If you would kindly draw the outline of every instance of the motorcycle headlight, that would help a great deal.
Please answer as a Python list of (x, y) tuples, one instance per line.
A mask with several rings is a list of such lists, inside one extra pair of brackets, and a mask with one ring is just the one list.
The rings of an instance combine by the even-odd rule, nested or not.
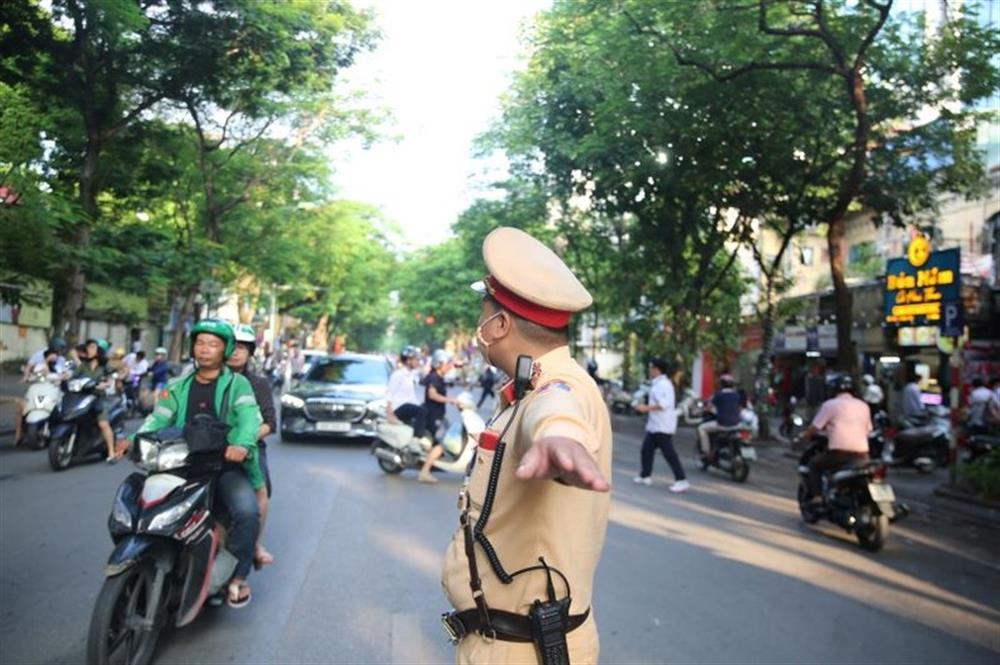
[(83, 391), (90, 379), (86, 377), (81, 377), (68, 381), (67, 385), (69, 392), (79, 392)]
[(301, 398), (290, 393), (287, 393), (281, 397), (281, 405), (294, 409), (303, 409), (305, 405), (305, 401)]
[(160, 471), (165, 471), (177, 468), (183, 466), (187, 461), (189, 450), (187, 443), (177, 443), (160, 449), (157, 459), (157, 466)]
[(154, 516), (150, 521), (147, 530), (153, 532), (153, 531), (166, 530), (186, 515), (201, 497), (205, 490), (203, 488), (194, 493), (183, 501), (172, 507)]
[(792, 419), (793, 424), (797, 427), (801, 427), (804, 423), (804, 421), (802, 417), (801, 416), (795, 415)]

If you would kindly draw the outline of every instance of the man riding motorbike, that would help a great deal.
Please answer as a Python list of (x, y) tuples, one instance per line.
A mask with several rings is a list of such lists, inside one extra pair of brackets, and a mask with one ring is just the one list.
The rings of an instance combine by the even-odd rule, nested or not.
[(184, 427), (186, 436), (212, 430), (211, 426), (223, 422), (228, 431), (224, 456), (229, 465), (219, 478), (217, 496), (230, 515), (230, 524), (228, 548), (239, 560), (228, 588), (228, 605), (234, 608), (243, 607), (251, 601), (250, 588), (246, 581), (253, 559), (259, 528), (259, 509), (255, 492), (266, 485), (258, 461), (257, 440), (262, 420), (252, 386), (244, 376), (232, 372), (224, 363), (236, 349), (236, 339), (231, 325), (219, 319), (204, 319), (195, 324), (191, 332), (191, 352), (194, 357), (196, 370), (172, 381), (159, 395), (154, 411), (143, 423), (138, 432), (154, 432), (169, 427)]
[(824, 402), (802, 438), (807, 441), (812, 440), (819, 431), (825, 431), (828, 440), (826, 450), (820, 451), (818, 446), (812, 446), (803, 454), (802, 459), (809, 467), (809, 499), (815, 497), (820, 490), (822, 474), (856, 462), (867, 461), (869, 453), (868, 435), (872, 430), (870, 410), (867, 404), (853, 395), (854, 391), (853, 379), (847, 374), (837, 378), (835, 385), (837, 393), (835, 397)]
[(393, 373), (390, 378), (387, 389), (387, 398), (386, 417), (390, 422), (401, 421), (414, 428), (414, 437), (423, 437), (422, 422), (423, 414), (422, 405), (417, 401), (416, 388), (419, 382), (420, 353), (414, 346), (406, 346), (400, 353), (400, 366)]
[(244, 324), (237, 324), (234, 328), (237, 347), (227, 362), (229, 368), (248, 379), (252, 387), (263, 421), (258, 430), (257, 438), (259, 465), (264, 477), (266, 486), (256, 490), (256, 494), (260, 513), (260, 527), (254, 555), (254, 565), (258, 568), (274, 563), (274, 556), (263, 546), (263, 532), (267, 518), (272, 487), (267, 458), (267, 446), (265, 438), (277, 429), (276, 412), (270, 383), (268, 379), (250, 370), (250, 359), (254, 357), (256, 349), (256, 334), (251, 326)]
[(735, 388), (735, 380), (730, 374), (723, 374), (720, 378), (720, 389), (706, 406), (709, 411), (713, 411), (716, 416), (715, 420), (708, 420), (697, 427), (701, 454), (704, 458), (711, 454), (710, 435), (714, 433), (728, 431), (740, 425), (740, 413), (743, 399)]

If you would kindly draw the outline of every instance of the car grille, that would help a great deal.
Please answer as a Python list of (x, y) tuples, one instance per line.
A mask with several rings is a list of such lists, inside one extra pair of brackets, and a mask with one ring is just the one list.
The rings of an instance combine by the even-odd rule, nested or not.
[(306, 401), (305, 413), (311, 420), (325, 420), (354, 422), (359, 420), (364, 416), (366, 409), (364, 405), (348, 403), (326, 399), (310, 399)]

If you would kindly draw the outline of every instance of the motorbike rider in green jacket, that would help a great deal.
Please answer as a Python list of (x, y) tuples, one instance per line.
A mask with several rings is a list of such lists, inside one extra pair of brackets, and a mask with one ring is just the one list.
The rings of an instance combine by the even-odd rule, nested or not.
[(234, 332), (229, 323), (216, 319), (205, 319), (196, 323), (191, 332), (191, 353), (195, 360), (196, 371), (171, 381), (158, 396), (154, 410), (145, 420), (137, 433), (156, 431), (169, 427), (185, 427), (195, 415), (204, 414), (223, 421), (228, 426), (227, 445), (224, 452), (226, 461), (243, 467), (231, 467), (220, 475), (216, 496), (224, 503), (231, 520), (228, 548), (239, 560), (229, 587), (228, 604), (232, 607), (242, 607), (249, 603), (251, 595), (246, 579), (252, 564), (259, 528), (259, 513), (255, 490), (264, 486), (264, 479), (258, 463), (257, 435), (262, 419), (251, 384), (245, 377), (228, 369), (225, 362), (234, 351), (236, 344)]

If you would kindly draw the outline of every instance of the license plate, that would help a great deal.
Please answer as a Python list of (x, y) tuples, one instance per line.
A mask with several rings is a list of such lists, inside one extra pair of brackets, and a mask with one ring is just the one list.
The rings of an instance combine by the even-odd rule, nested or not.
[(877, 502), (891, 502), (895, 500), (894, 490), (891, 485), (874, 483), (869, 483), (868, 486), (869, 492), (872, 499)]
[(757, 454), (755, 448), (751, 446), (741, 446), (741, 453), (742, 457), (746, 460), (753, 461), (757, 460)]
[(316, 424), (316, 430), (323, 432), (346, 432), (350, 431), (352, 425), (348, 422), (330, 421), (318, 421)]

